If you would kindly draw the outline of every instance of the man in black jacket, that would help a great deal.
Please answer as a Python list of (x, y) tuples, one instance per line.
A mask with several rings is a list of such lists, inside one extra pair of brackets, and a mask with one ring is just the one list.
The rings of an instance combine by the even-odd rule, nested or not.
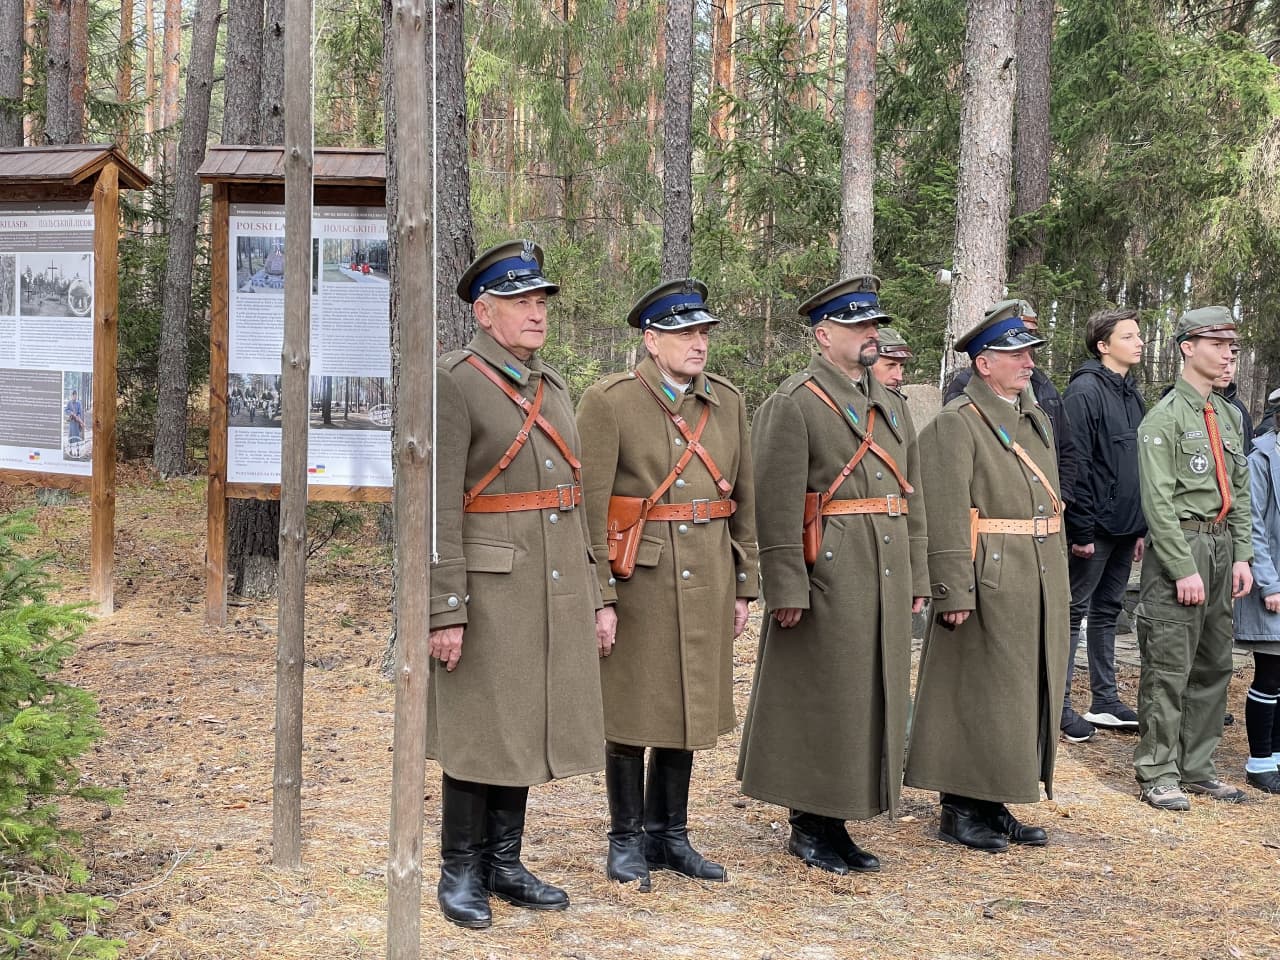
[[(1060, 394), (1050, 378), (1037, 366), (1031, 374), (1030, 388), (1036, 401), (1049, 417), (1054, 433), (1062, 500), (1070, 502), (1074, 496), (1073, 492), (1076, 480), (1078, 456), (1072, 441), (1072, 426)], [(944, 391), (943, 401), (944, 405), (962, 394), (971, 377), (972, 367), (965, 367), (956, 373)], [(1029, 302), (1022, 300), (1019, 308), (1023, 325), (1034, 334), (1038, 327), (1038, 319), (1034, 308)]]
[[(1091, 467), (1077, 476), (1074, 499), (1066, 506), (1066, 521), (1072, 594), (1070, 623), (1071, 648), (1061, 722), (1062, 734), (1073, 743), (1092, 738), (1096, 726), (1134, 730), (1139, 722), (1135, 711), (1120, 700), (1115, 680), (1114, 647), (1116, 624), (1133, 561), (1141, 557), (1146, 526), (1139, 495), (1137, 429), (1145, 414), (1145, 404), (1130, 370), (1141, 361), (1143, 344), (1135, 309), (1104, 309), (1093, 314), (1086, 323), (1085, 344), (1093, 357), (1073, 374), (1063, 398), (1079, 457)], [(1082, 718), (1071, 706), (1071, 680), (1082, 623), (1086, 619), (1092, 707)]]

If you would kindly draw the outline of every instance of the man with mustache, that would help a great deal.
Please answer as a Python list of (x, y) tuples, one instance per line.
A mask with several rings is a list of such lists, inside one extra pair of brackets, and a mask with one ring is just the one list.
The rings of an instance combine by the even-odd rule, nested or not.
[(888, 389), (899, 396), (904, 396), (901, 389), (905, 379), (906, 364), (915, 356), (906, 340), (894, 328), (886, 326), (878, 329), (879, 341), (878, 360), (871, 369), (874, 376)]
[[(641, 297), (626, 320), (642, 334), (646, 357), (634, 370), (609, 376), (585, 391), (577, 414), (583, 449), (586, 507), (605, 605), (596, 617), (605, 713), (606, 783), (610, 813), (607, 877), (649, 891), (651, 870), (666, 869), (700, 880), (724, 881), (726, 869), (693, 849), (688, 838), (689, 789), (695, 750), (708, 750), (737, 724), (733, 703), (733, 642), (746, 626), (749, 602), (759, 592), (753, 487), (746, 409), (742, 396), (728, 380), (706, 372), (708, 341), (719, 320), (707, 309), (705, 284), (691, 278), (662, 283)], [(623, 529), (615, 503), (647, 501), (640, 530)], [(630, 571), (618, 558), (621, 536), (640, 536)], [(604, 561), (612, 552), (616, 573)], [(650, 750), (646, 783), (645, 750)]]
[(920, 435), (922, 474), (929, 518), (928, 561), (933, 611), (922, 655), (905, 783), (941, 793), (940, 839), (981, 850), (999, 853), (1013, 844), (1045, 845), (1046, 831), (1020, 823), (1004, 804), (1038, 802), (1041, 781), (1050, 797), (1068, 644), (1067, 599), (1069, 592), (1053, 431), (1048, 417), (1026, 389), (1034, 367), (1033, 349), (1044, 342), (1024, 325), (1019, 301), (1009, 300), (991, 306), (980, 323), (955, 343), (973, 361), (973, 374), (960, 397), (950, 401)]
[[(844, 823), (897, 810), (907, 718), (912, 613), (922, 609), (927, 590), (925, 523), (915, 433), (902, 399), (886, 390), (869, 371), (879, 357), (877, 325), (888, 318), (878, 303), (878, 278), (859, 275), (826, 288), (800, 307), (801, 316), (811, 325), (818, 352), (805, 370), (785, 380), (755, 415), (752, 434), (761, 569), (766, 607), (751, 699), (743, 731), (738, 772), (744, 794), (789, 808), (791, 830), (786, 850), (810, 866), (837, 874), (879, 871), (880, 860), (851, 840)], [(805, 513), (812, 517), (811, 550), (805, 550)]]

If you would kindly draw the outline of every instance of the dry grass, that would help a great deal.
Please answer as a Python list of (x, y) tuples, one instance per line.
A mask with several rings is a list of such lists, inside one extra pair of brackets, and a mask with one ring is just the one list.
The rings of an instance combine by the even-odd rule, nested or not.
[[(850, 825), (855, 837), (885, 860), (881, 875), (837, 878), (807, 870), (783, 853), (786, 811), (740, 796), (733, 779), (737, 737), (699, 756), (690, 818), (696, 844), (730, 868), (728, 885), (702, 884), (661, 872), (647, 896), (606, 883), (602, 869), (606, 815), (602, 776), (585, 777), (533, 789), (526, 863), (568, 889), (574, 905), (566, 914), (535, 914), (495, 902), (492, 930), (468, 933), (443, 921), (434, 904), (439, 770), (428, 769), (422, 931), (424, 956), (567, 958), (646, 957), (771, 958), (926, 957), (1280, 958), (1280, 800), (1255, 794), (1241, 807), (1196, 802), (1189, 815), (1158, 814), (1137, 802), (1129, 764), (1131, 737), (1101, 734), (1092, 744), (1060, 746), (1057, 800), (1017, 812), (1050, 828), (1051, 846), (990, 857), (937, 842), (935, 797), (907, 789), (900, 818)], [(105, 930), (128, 941), (127, 955), (143, 959), (380, 957), (385, 951), (385, 884), (393, 691), (378, 671), (388, 627), (389, 565), (368, 534), (313, 561), (308, 589), (303, 871), (281, 873), (269, 865), (275, 604), (237, 606), (225, 630), (203, 626), (203, 484), (161, 484), (132, 471), (118, 494), (117, 614), (94, 625), (67, 673), (98, 696), (107, 735), (82, 765), (89, 780), (127, 790), (119, 809), (68, 808), (66, 818), (84, 830), (95, 890), (112, 895), (120, 905)], [(83, 499), (39, 514), (70, 599), (84, 597), (88, 507)], [(1240, 725), (1230, 728), (1219, 754), (1220, 769), (1238, 781), (1246, 751)], [(749, 686), (755, 635), (741, 642), (737, 670), (740, 715)], [(1245, 682), (1237, 676), (1230, 701), (1240, 714)], [(1130, 699), (1137, 676), (1123, 669)], [(28, 499), (9, 492), (8, 506)]]

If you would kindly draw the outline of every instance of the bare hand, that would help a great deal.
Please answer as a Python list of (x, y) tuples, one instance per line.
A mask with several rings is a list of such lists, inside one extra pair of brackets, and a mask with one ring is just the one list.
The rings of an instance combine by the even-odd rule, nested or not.
[(1141, 563), (1145, 554), (1145, 538), (1139, 538), (1136, 542), (1133, 555), (1133, 561), (1136, 563)]
[(616, 641), (617, 616), (615, 606), (607, 605), (596, 611), (595, 620), (595, 631), (598, 647), (598, 653), (601, 658), (609, 656)]
[(1072, 555), (1078, 558), (1091, 558), (1095, 552), (1095, 543), (1089, 543), (1087, 544), (1072, 544), (1070, 548)]
[(735, 639), (740, 636), (746, 626), (748, 621), (749, 601), (742, 598), (735, 599), (734, 616), (734, 631), (733, 635)]
[(922, 612), (929, 598), (922, 596), (914, 596), (911, 610), (913, 614), (918, 614)]
[(449, 672), (453, 671), (460, 660), (462, 648), (464, 627), (460, 625), (433, 630), (429, 634), (429, 656), (440, 661)]
[(963, 624), (968, 618), (972, 611), (966, 610), (960, 610), (958, 611), (951, 611), (942, 613), (941, 618), (943, 622), (953, 627), (957, 627)]
[(790, 628), (796, 626), (799, 622), (804, 611), (800, 608), (780, 608), (772, 612), (772, 615), (781, 628)]
[(1241, 598), (1249, 594), (1253, 585), (1253, 579), (1250, 564), (1246, 561), (1236, 561), (1232, 567), (1232, 598)]
[(1280, 593), (1270, 595), (1264, 598), (1264, 606), (1269, 612), (1276, 613), (1280, 613)]
[(1175, 580), (1177, 602), (1182, 605), (1202, 605), (1205, 601), (1205, 590), (1202, 579), (1197, 572), (1185, 577)]

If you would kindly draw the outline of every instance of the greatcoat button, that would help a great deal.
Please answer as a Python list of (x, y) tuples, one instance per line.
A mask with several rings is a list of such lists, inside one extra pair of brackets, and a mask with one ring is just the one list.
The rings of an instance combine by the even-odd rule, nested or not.
[(678, 527), (678, 532), (682, 534), (687, 533), (689, 529), (687, 525), (682, 523)]
[(1045, 508), (1043, 504), (1039, 504), (1041, 505), (1037, 505), (1037, 511), (1042, 514), (1045, 512)]
[(451, 595), (448, 599), (447, 603), (450, 608), (457, 608), (459, 605), (459, 598), (455, 595)]
[(884, 573), (886, 577), (891, 575), (891, 571), (889, 568), (885, 568)]
[(551, 574), (551, 578), (557, 582), (560, 578), (560, 572), (557, 570), (552, 570)]
[(688, 570), (684, 570), (681, 574), (682, 579), (687, 580), (691, 578), (691, 572)]
[(678, 447), (683, 445), (683, 440), (678, 437), (674, 439), (674, 445)]
[(997, 561), (997, 563), (1000, 559), (1000, 554), (997, 552), (992, 554), (992, 557), (993, 561)]
[(824, 555), (826, 559), (830, 560), (831, 559), (833, 558), (833, 552), (831, 551), (826, 551)]
[(875, 475), (876, 479), (883, 479), (883, 472), (881, 471), (877, 471)]
[(608, 585), (611, 587), (616, 586), (616, 578), (610, 577), (608, 580)]
[(675, 482), (675, 486), (678, 488), (682, 488), (686, 486), (686, 481), (682, 478), (678, 478)]
[(554, 469), (554, 462), (549, 458), (545, 460), (544, 465), (546, 469), (550, 470)]
[(548, 515), (548, 522), (553, 524), (557, 522), (559, 518), (557, 513), (553, 512)]
[(883, 542), (887, 544), (892, 542), (891, 541), (891, 536), (889, 535), (884, 535), (883, 538)]
[(747, 574), (745, 572), (741, 572), (737, 574), (737, 578), (738, 582), (746, 582), (747, 578)]

